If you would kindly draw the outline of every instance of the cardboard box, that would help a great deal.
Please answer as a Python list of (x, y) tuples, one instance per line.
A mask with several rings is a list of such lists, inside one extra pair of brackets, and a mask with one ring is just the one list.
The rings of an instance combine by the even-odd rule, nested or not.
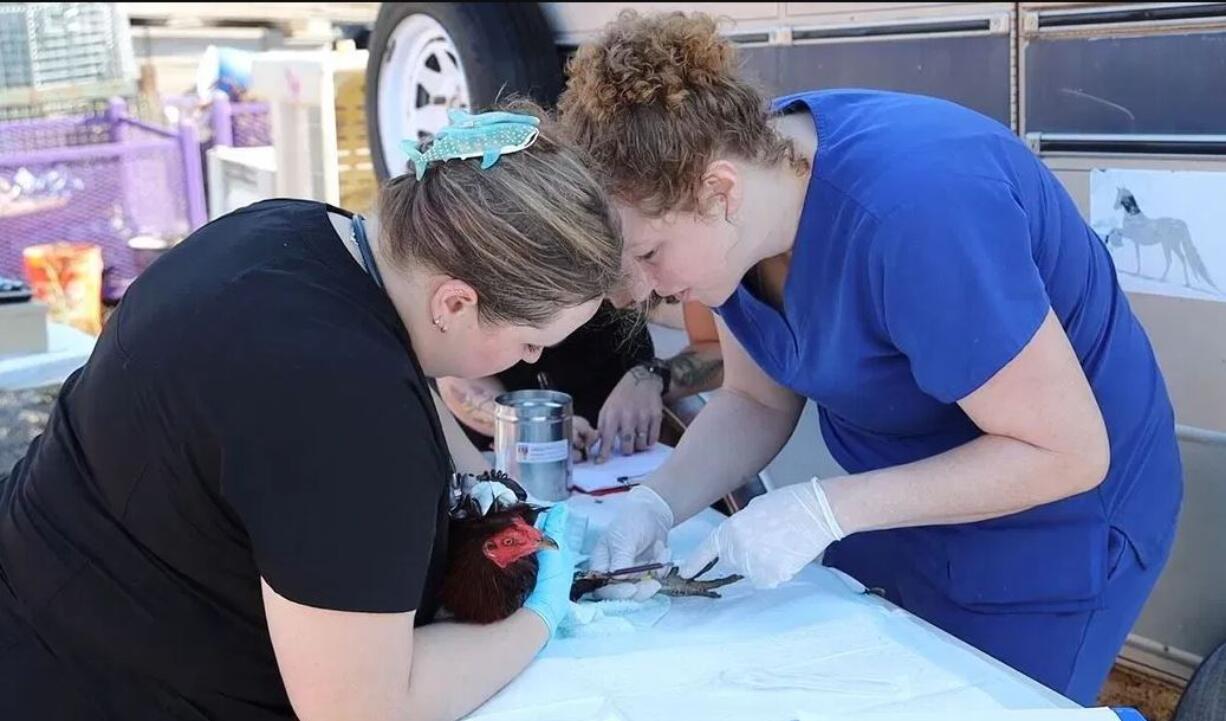
[(47, 305), (35, 300), (25, 302), (0, 304), (0, 356), (46, 353), (48, 349)]

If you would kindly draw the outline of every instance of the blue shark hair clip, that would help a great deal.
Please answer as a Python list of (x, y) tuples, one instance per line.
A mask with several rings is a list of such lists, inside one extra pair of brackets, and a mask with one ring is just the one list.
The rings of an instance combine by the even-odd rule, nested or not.
[(494, 165), (502, 155), (521, 151), (533, 145), (538, 137), (540, 120), (536, 116), (498, 111), (474, 114), (458, 109), (448, 110), (450, 125), (440, 130), (435, 136), (428, 150), (422, 152), (415, 142), (408, 140), (402, 142), (401, 147), (413, 165), (418, 181), (422, 178), (430, 162), (481, 157), (481, 169), (487, 169)]

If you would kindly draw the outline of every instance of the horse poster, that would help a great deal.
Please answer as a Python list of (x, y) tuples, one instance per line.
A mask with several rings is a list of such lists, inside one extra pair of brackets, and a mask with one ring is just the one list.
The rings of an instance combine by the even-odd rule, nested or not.
[(1226, 302), (1226, 204), (1226, 172), (1099, 169), (1090, 174), (1090, 218), (1092, 227), (1110, 250), (1122, 288), (1126, 291)]

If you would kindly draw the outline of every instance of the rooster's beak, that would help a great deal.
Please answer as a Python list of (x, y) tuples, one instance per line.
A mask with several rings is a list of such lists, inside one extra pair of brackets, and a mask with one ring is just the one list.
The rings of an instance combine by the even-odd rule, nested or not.
[(539, 544), (539, 548), (554, 550), (560, 550), (558, 544), (547, 535), (542, 535)]

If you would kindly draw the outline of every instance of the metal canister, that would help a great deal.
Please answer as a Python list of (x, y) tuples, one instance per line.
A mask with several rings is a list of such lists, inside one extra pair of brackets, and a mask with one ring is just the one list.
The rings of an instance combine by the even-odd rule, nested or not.
[(496, 468), (515, 478), (532, 496), (544, 501), (559, 501), (567, 498), (572, 472), (571, 441), (572, 434), (573, 402), (569, 394), (550, 390), (520, 390), (501, 394), (496, 398), (495, 443)]

